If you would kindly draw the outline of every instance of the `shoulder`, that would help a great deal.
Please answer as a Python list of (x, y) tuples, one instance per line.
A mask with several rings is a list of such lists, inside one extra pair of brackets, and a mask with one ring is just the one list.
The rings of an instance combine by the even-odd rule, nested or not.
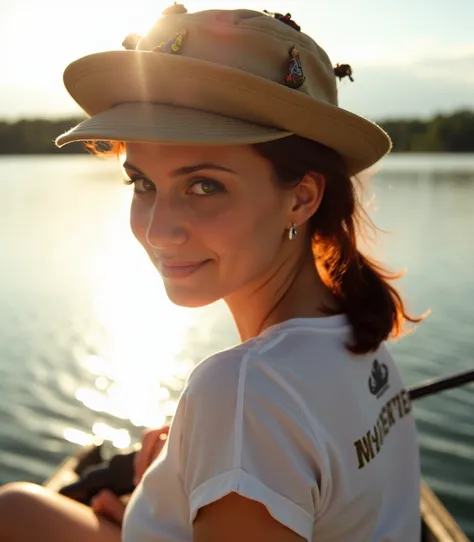
[[(301, 401), (295, 400), (295, 394), (291, 384), (293, 372), (298, 369), (291, 359), (281, 351), (280, 345), (284, 345), (283, 336), (273, 336), (269, 337), (258, 337), (235, 347), (215, 354), (199, 363), (189, 376), (182, 398), (188, 420), (211, 414), (213, 419), (225, 421), (239, 413), (267, 419), (271, 414), (283, 409), (293, 416), (301, 416)], [(285, 366), (287, 370), (280, 370)]]
[(224, 424), (238, 416), (264, 423), (269, 427), (276, 418), (285, 418), (288, 426), (295, 424), (311, 433), (310, 416), (303, 397), (307, 384), (305, 373), (301, 371), (303, 363), (307, 368), (314, 364), (300, 357), (298, 351), (292, 348), (284, 334), (276, 334), (269, 336), (262, 336), (238, 346), (215, 354), (201, 362), (190, 374), (182, 399), (185, 405), (186, 419), (190, 423), (205, 416), (217, 425)]
[(234, 347), (215, 354), (200, 362), (191, 373), (188, 383), (200, 377), (203, 373), (207, 376), (218, 368), (225, 372), (224, 366), (231, 371), (236, 369), (235, 364), (241, 364), (246, 359), (253, 356), (272, 362), (282, 357), (286, 359), (304, 355), (310, 352), (312, 357), (324, 357), (325, 352), (329, 352), (333, 355), (335, 350), (342, 353), (347, 357), (348, 353), (345, 344), (350, 336), (352, 328), (345, 314), (331, 317), (316, 319), (295, 319), (276, 324), (267, 330), (261, 335)]
[(189, 396), (196, 392), (225, 390), (231, 387), (235, 387), (242, 378), (247, 378), (253, 371), (252, 369), (259, 365), (258, 361), (263, 362), (269, 360), (268, 350), (274, 340), (269, 341), (265, 338), (257, 337), (239, 345), (217, 353), (203, 360), (191, 371), (186, 384), (186, 391)]

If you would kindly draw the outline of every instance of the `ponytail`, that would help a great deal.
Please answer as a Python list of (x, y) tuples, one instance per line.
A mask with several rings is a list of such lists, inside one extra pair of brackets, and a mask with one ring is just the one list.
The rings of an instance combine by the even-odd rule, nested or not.
[(323, 280), (332, 290), (340, 306), (348, 318), (352, 328), (353, 339), (347, 346), (348, 350), (356, 354), (362, 354), (374, 350), (384, 341), (391, 337), (398, 337), (402, 333), (404, 320), (415, 322), (420, 321), (406, 314), (403, 302), (397, 290), (386, 281), (399, 278), (401, 274), (390, 273), (374, 261), (363, 255), (357, 250), (353, 253), (353, 243), (347, 235), (340, 243), (340, 249), (325, 254), (321, 258), (326, 275)]

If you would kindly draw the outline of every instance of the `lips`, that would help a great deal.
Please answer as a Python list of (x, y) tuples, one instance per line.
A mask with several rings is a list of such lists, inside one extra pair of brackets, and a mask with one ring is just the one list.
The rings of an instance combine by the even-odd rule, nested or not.
[(167, 264), (162, 261), (159, 262), (159, 267), (161, 275), (165, 278), (169, 279), (173, 279), (186, 278), (192, 275), (201, 269), (205, 264), (210, 262), (210, 260), (203, 260), (205, 261), (198, 262), (180, 261), (182, 262), (174, 261), (169, 261)]

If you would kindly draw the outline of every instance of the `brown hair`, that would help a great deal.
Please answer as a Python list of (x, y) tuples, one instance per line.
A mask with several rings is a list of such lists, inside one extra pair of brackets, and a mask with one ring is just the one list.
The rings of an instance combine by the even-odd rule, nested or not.
[[(358, 250), (358, 241), (367, 240), (369, 229), (375, 230), (375, 226), (365, 212), (356, 189), (357, 177), (353, 180), (348, 176), (344, 163), (339, 154), (322, 144), (295, 135), (274, 141), (251, 145), (257, 152), (272, 163), (278, 182), (285, 186), (295, 186), (307, 172), (318, 172), (326, 177), (325, 192), (320, 206), (309, 222), (309, 228), (314, 259), (323, 280), (335, 297), (342, 310), (347, 316), (352, 327), (353, 339), (346, 349), (355, 354), (362, 354), (376, 350), (383, 341), (389, 338), (397, 338), (402, 335), (405, 321), (418, 324), (424, 317), (409, 317), (399, 292), (387, 282), (399, 278), (403, 273), (391, 273)], [(88, 150), (99, 155), (119, 155), (125, 151), (125, 143), (102, 143), (92, 142), (85, 145)], [(327, 308), (327, 314), (335, 314)]]
[(399, 293), (388, 281), (400, 278), (403, 273), (391, 273), (358, 250), (358, 241), (366, 240), (370, 229), (375, 230), (375, 226), (365, 212), (356, 189), (357, 178), (353, 180), (348, 176), (344, 163), (338, 153), (323, 145), (296, 135), (270, 142), (255, 144), (253, 148), (272, 163), (279, 182), (285, 186), (294, 186), (307, 172), (318, 172), (326, 177), (325, 192), (320, 206), (309, 222), (309, 227), (314, 258), (324, 282), (330, 289), (349, 320), (353, 331), (353, 341), (346, 346), (351, 353), (362, 354), (375, 350), (384, 340), (401, 336), (405, 319), (414, 324), (424, 319), (409, 316)]

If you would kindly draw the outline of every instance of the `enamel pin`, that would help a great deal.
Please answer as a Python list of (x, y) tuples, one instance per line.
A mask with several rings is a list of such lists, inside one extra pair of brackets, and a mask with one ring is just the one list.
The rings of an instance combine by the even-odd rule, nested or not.
[(301, 61), (299, 52), (294, 45), (290, 51), (291, 60), (289, 66), (287, 73), (285, 77), (285, 81), (288, 86), (295, 89), (299, 88), (304, 83), (305, 79), (305, 75), (304, 75)]
[(152, 49), (153, 52), (158, 52), (175, 54), (178, 53), (181, 47), (183, 40), (187, 33), (187, 29), (183, 29), (174, 36), (166, 41), (161, 43), (157, 46)]

